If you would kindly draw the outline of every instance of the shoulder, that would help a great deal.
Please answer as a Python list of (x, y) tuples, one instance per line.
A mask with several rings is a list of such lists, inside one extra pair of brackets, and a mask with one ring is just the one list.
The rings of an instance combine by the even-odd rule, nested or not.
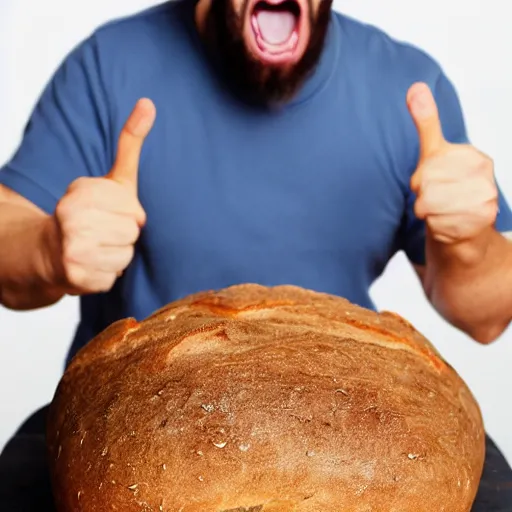
[(177, 46), (184, 38), (184, 33), (187, 29), (185, 21), (185, 12), (188, 4), (187, 0), (178, 0), (176, 1), (168, 1), (128, 16), (111, 20), (96, 28), (89, 38), (89, 43), (95, 45), (97, 49), (102, 55), (114, 57), (122, 61), (126, 58), (133, 60), (141, 57), (145, 60), (155, 57), (161, 57), (164, 53)]
[(184, 41), (183, 33), (186, 29), (184, 21), (184, 7), (187, 0), (165, 2), (131, 15), (110, 20), (95, 29), (70, 52), (67, 59), (76, 59), (80, 60), (89, 57), (99, 69), (118, 71), (120, 66), (127, 65), (139, 72), (144, 63), (148, 65), (154, 65), (155, 59), (169, 58), (169, 54)]
[[(343, 61), (339, 68), (353, 83), (357, 83), (357, 94), (366, 111), (371, 111), (376, 127), (386, 127), (386, 147), (393, 152), (393, 160), (399, 162), (396, 173), (404, 184), (416, 166), (418, 153), (418, 141), (417, 132), (408, 110), (406, 100), (408, 91), (414, 83), (423, 82), (429, 86), (436, 98), (446, 138), (452, 142), (466, 142), (467, 138), (462, 111), (456, 90), (438, 61), (426, 51), (409, 42), (398, 40), (379, 28), (336, 12), (335, 19), (340, 28), (341, 38), (340, 57)], [(346, 80), (340, 76), (340, 81)]]
[(442, 69), (439, 63), (434, 57), (424, 50), (407, 41), (402, 41), (393, 37), (382, 29), (370, 24), (355, 19), (335, 11), (335, 18), (341, 29), (341, 43), (350, 53), (350, 59), (366, 69), (367, 73), (372, 73), (380, 78), (386, 78), (388, 82), (395, 83), (415, 81), (421, 80), (433, 85), (442, 73)]
[(408, 111), (404, 110), (407, 91), (415, 82), (424, 82), (430, 87), (436, 98), (445, 122), (450, 123), (453, 118), (460, 122), (461, 112), (457, 90), (437, 59), (423, 49), (409, 42), (396, 39), (383, 30), (373, 25), (359, 21), (345, 15), (335, 12), (335, 18), (340, 27), (342, 48), (341, 55), (348, 64), (350, 71), (356, 71), (351, 75), (359, 80), (363, 89), (366, 85), (374, 91), (378, 88), (389, 106), (395, 102), (401, 106), (400, 112), (408, 118)]
[(158, 97), (169, 89), (169, 78), (186, 74), (183, 66), (188, 66), (189, 56), (194, 49), (184, 11), (191, 0), (178, 0), (166, 2), (126, 17), (111, 20), (99, 26), (69, 52), (52, 82), (59, 87), (67, 88), (78, 79), (94, 98), (102, 97), (110, 114), (116, 118), (125, 119), (139, 97)]
[(127, 16), (112, 19), (97, 27), (93, 35), (104, 40), (122, 38), (128, 40), (133, 40), (149, 30), (156, 31), (168, 29), (178, 22), (182, 10), (185, 3), (185, 0), (178, 0), (176, 1), (167, 1)]

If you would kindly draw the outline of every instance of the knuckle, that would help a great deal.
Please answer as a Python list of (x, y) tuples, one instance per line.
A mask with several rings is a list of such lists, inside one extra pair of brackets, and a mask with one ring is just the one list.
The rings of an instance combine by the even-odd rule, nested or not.
[(75, 192), (65, 195), (56, 205), (55, 214), (58, 219), (63, 222), (82, 217), (87, 207), (87, 196), (79, 192)]
[(76, 237), (68, 237), (63, 240), (63, 259), (65, 263), (74, 264), (87, 265), (88, 260), (89, 261), (93, 251), (93, 247), (91, 245)]
[(498, 187), (495, 181), (493, 180), (490, 184), (490, 195), (491, 201), (495, 202), (496, 203), (498, 199), (499, 195)]
[(434, 217), (429, 217), (426, 222), (433, 235), (433, 237), (436, 241), (444, 243), (453, 243), (462, 239), (464, 235), (462, 226), (457, 222), (446, 222), (446, 219)]
[(416, 206), (419, 212), (424, 216), (433, 212), (433, 201), (434, 197), (433, 190), (431, 186), (426, 187), (422, 191), (421, 195), (418, 198), (416, 202)]
[(65, 263), (64, 268), (66, 281), (71, 285), (76, 288), (83, 289), (87, 289), (87, 272), (82, 266), (72, 263)]
[(128, 217), (116, 219), (114, 223), (104, 227), (106, 231), (104, 237), (116, 236), (115, 237), (121, 245), (130, 246), (135, 244), (140, 234), (140, 229), (138, 224), (135, 219)]
[(132, 245), (131, 245), (126, 248), (126, 249), (124, 265), (122, 270), (123, 270), (129, 265), (132, 260), (134, 256), (135, 251), (135, 247)]
[(91, 178), (83, 176), (81, 176), (72, 181), (68, 187), (68, 193), (71, 193), (84, 188), (88, 187)]
[(60, 221), (67, 219), (71, 215), (73, 208), (72, 201), (70, 201), (70, 197), (66, 195), (57, 203), (55, 210), (55, 217)]
[(84, 176), (79, 176), (74, 182), (77, 187), (86, 186), (91, 182), (91, 178)]
[(63, 239), (62, 250), (63, 260), (65, 267), (71, 267), (80, 260), (80, 251), (78, 245), (75, 240), (74, 240), (67, 237)]
[(483, 211), (483, 217), (485, 221), (489, 224), (493, 224), (496, 219), (498, 211), (498, 206), (496, 202), (497, 201), (490, 201), (486, 203), (486, 204)]
[(475, 160), (475, 167), (478, 172), (483, 174), (487, 176), (493, 176), (494, 172), (494, 163), (492, 159), (486, 155), (479, 153)]
[(455, 223), (450, 225), (448, 234), (452, 239), (456, 240), (460, 240), (463, 238), (464, 234), (464, 230), (462, 226), (459, 224)]
[(137, 219), (139, 224), (142, 225), (146, 224), (147, 220), (147, 215), (145, 211), (141, 205), (138, 206), (138, 212), (137, 210), (136, 217)]
[(134, 252), (134, 246), (130, 245), (120, 249), (116, 259), (117, 265), (116, 271), (118, 274), (124, 272), (131, 262), (133, 258)]
[(134, 255), (134, 246), (128, 246), (123, 248), (118, 257), (118, 266), (115, 277), (116, 279), (121, 276), (128, 267), (133, 259)]
[(130, 222), (128, 234), (129, 232), (129, 243), (131, 244), (135, 244), (138, 239), (140, 235), (140, 231), (141, 231), (138, 223), (134, 220)]
[(434, 235), (434, 239), (438, 242), (444, 244), (449, 244), (454, 243), (457, 239), (452, 236), (449, 236), (445, 234), (441, 233)]
[(93, 177), (80, 177), (75, 180), (68, 189), (68, 191), (65, 197), (72, 203), (75, 208), (79, 206), (83, 208), (89, 208), (93, 207), (106, 197), (110, 197), (111, 193), (108, 187), (109, 181), (101, 178)]
[(90, 237), (92, 232), (97, 229), (97, 213), (95, 208), (88, 205), (82, 201), (76, 200), (76, 197), (65, 198), (56, 206), (55, 215), (58, 221), (62, 231), (68, 237), (78, 238)]
[(434, 239), (438, 240), (438, 238), (442, 232), (442, 231), (435, 218), (429, 217), (425, 218), (425, 222), (432, 234)]
[(423, 198), (420, 198), (415, 202), (414, 207), (414, 212), (416, 217), (420, 219), (424, 218), (426, 214), (426, 210)]
[(487, 180), (479, 181), (478, 188), (474, 195), (475, 195), (475, 200), (479, 201), (480, 205), (490, 205), (495, 207), (496, 209), (499, 196), (498, 188), (495, 182), (485, 179)]
[(139, 228), (145, 224), (147, 219), (145, 211), (137, 200), (132, 197), (124, 196), (122, 200), (124, 215), (135, 223)]
[(128, 206), (129, 210), (133, 216), (139, 220), (146, 217), (146, 213), (139, 200), (131, 194), (125, 190), (123, 190), (123, 199), (124, 203)]

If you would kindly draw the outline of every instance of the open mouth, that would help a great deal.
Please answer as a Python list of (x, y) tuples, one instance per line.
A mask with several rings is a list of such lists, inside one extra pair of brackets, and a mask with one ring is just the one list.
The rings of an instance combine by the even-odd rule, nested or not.
[(308, 39), (307, 8), (302, 6), (303, 2), (299, 0), (254, 0), (248, 11), (250, 18), (250, 28), (246, 33), (250, 49), (257, 58), (265, 62), (276, 64), (292, 64), (299, 60), (303, 53)]

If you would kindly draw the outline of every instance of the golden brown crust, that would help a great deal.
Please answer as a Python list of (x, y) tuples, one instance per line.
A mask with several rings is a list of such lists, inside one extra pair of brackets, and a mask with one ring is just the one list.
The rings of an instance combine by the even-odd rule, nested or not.
[(480, 411), (468, 387), (425, 338), (397, 314), (370, 312), (343, 299), (290, 286), (268, 288), (256, 285), (240, 285), (216, 292), (199, 293), (168, 305), (138, 324), (133, 318), (117, 322), (94, 339), (75, 358), (61, 380), (51, 407), (48, 428), (49, 452), (58, 512), (118, 510), (122, 511), (219, 512), (251, 510), (265, 512), (367, 512), (469, 512), (483, 468), (484, 433)]

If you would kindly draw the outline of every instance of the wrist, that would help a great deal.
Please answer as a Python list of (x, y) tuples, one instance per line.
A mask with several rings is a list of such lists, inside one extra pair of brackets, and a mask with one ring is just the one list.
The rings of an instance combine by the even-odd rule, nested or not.
[(62, 262), (62, 249), (59, 228), (54, 216), (48, 216), (43, 221), (41, 227), (38, 246), (36, 266), (36, 273), (44, 284), (51, 289), (59, 290), (64, 288), (65, 280), (65, 274)]
[(435, 240), (433, 236), (429, 234), (427, 236), (427, 252), (430, 257), (438, 260), (442, 260), (445, 265), (456, 265), (459, 267), (469, 268), (478, 267), (482, 262), (486, 260), (489, 248), (492, 247), (494, 238), (499, 236), (493, 227), (489, 227), (473, 238), (454, 243), (445, 243)]
[(13, 270), (4, 281), (0, 290), (0, 303), (9, 309), (18, 310), (28, 310), (48, 306), (59, 301), (66, 292), (59, 284), (57, 268), (54, 262), (57, 261), (55, 248), (59, 242), (59, 238), (53, 234), (50, 217), (44, 216), (37, 218), (30, 216), (27, 221), (13, 231), (14, 239), (13, 250), (10, 254), (10, 261), (6, 262)]

